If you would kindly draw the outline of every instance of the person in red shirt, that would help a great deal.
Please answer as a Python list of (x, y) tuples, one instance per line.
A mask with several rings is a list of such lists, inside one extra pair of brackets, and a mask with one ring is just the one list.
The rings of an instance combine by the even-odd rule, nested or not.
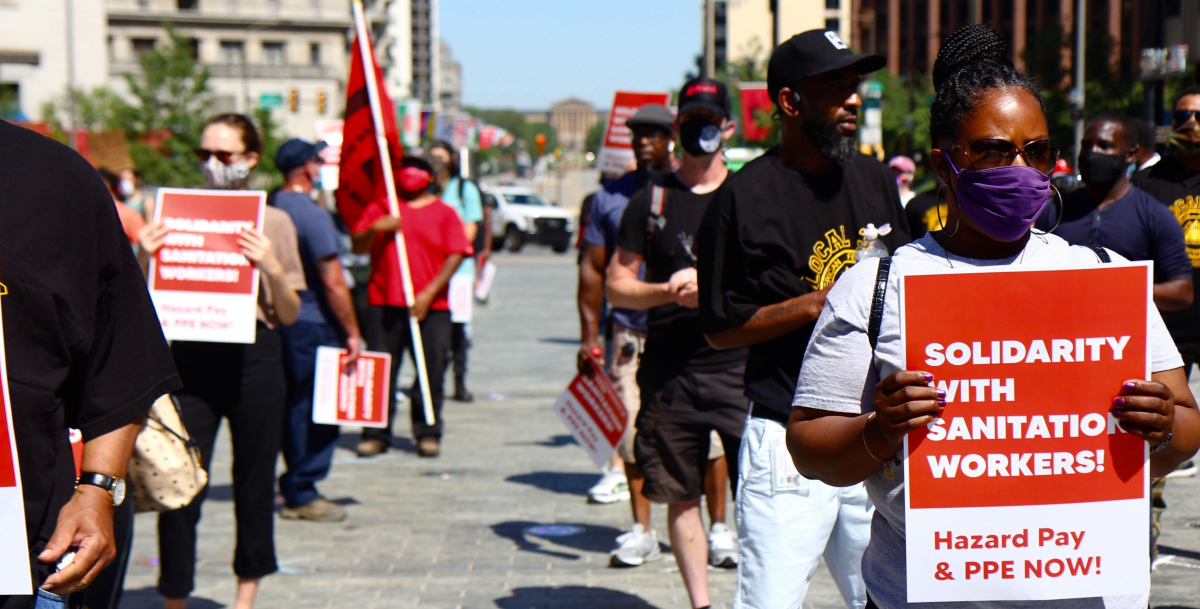
[[(417, 157), (404, 157), (396, 174), (396, 186), (400, 201), (400, 218), (390, 215), (386, 199), (372, 202), (351, 229), (354, 253), (371, 253), (371, 273), (368, 288), (368, 304), (375, 310), (373, 328), (369, 328), (368, 344), (375, 348), (382, 347), (392, 354), (392, 385), (398, 380), (398, 371), (405, 349), (411, 348), (409, 316), (419, 319), (426, 364), (429, 371), (430, 396), (436, 421), (432, 426), (424, 421), (423, 404), (418, 380), (413, 385), (411, 408), (412, 428), (420, 456), (438, 456), (443, 428), (442, 407), (444, 399), (443, 379), (452, 331), (447, 294), (448, 282), (465, 256), (474, 255), (457, 212), (427, 190), (434, 173), (429, 163)], [(391, 424), (395, 409), (395, 396), (389, 395), (388, 428), (366, 428), (356, 450), (361, 457), (384, 453), (391, 444)], [(405, 300), (395, 238), (396, 229), (403, 230), (415, 301), (411, 305)]]

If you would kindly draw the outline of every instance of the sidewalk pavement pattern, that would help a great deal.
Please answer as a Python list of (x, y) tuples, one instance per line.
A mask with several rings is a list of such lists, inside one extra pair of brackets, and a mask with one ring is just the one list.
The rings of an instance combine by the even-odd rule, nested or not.
[[(669, 548), (664, 506), (653, 507), (653, 524), (663, 545), (663, 559), (635, 569), (610, 569), (607, 556), (615, 537), (630, 526), (629, 504), (587, 505), (585, 492), (597, 477), (596, 469), (553, 414), (550, 407), (572, 376), (578, 331), (574, 302), (576, 271), (574, 256), (532, 247), (518, 255), (498, 255), (499, 273), (490, 303), (475, 308), (475, 339), (469, 379), (477, 401), (470, 405), (447, 400), (442, 458), (419, 459), (409, 436), (408, 414), (400, 408), (393, 450), (384, 456), (360, 460), (353, 455), (357, 429), (344, 429), (332, 474), (320, 487), (329, 498), (348, 507), (349, 518), (340, 524), (275, 520), (280, 572), (263, 580), (259, 608), (404, 608), (596, 609), (635, 608), (687, 609), (690, 605)], [(1152, 608), (1200, 609), (1200, 482), (1194, 477), (1169, 482), (1160, 562), (1153, 576)], [(210, 609), (233, 606), (235, 585), (232, 573), (233, 517), (228, 434), (219, 438), (209, 495), (200, 524), (196, 589), (188, 607)], [(163, 603), (155, 590), (158, 576), (155, 514), (137, 515), (135, 544), (122, 609), (158, 609)], [(845, 607), (823, 563), (813, 580), (803, 608), (835, 609)], [(736, 572), (709, 569), (713, 607), (731, 607)], [(734, 511), (729, 504), (726, 521), (733, 527)], [(411, 379), (411, 362), (405, 361), (405, 376)]]

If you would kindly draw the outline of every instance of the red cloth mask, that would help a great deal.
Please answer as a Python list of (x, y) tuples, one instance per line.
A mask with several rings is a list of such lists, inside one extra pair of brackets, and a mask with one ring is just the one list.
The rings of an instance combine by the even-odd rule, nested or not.
[(416, 167), (404, 167), (399, 173), (399, 181), (400, 189), (407, 194), (413, 195), (428, 188), (431, 181), (431, 176), (423, 170)]

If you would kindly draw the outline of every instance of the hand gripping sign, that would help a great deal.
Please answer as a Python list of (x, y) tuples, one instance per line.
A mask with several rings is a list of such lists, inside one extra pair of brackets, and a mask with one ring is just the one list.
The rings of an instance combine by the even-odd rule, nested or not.
[(1147, 442), (1123, 431), (1108, 414), (1124, 381), (1149, 378), (1148, 334), (1152, 273), (1148, 263), (1111, 264), (1082, 269), (1013, 271), (1009, 268), (902, 277), (900, 289), (905, 368), (933, 373), (937, 387), (945, 390), (947, 404), (937, 421), (906, 436), (904, 450), (907, 587), (909, 602), (1038, 600), (1149, 593)]
[(605, 134), (596, 164), (601, 172), (620, 174), (624, 174), (627, 168), (634, 160), (634, 154), (632, 148), (632, 132), (625, 124), (626, 120), (634, 115), (641, 107), (651, 104), (665, 105), (669, 103), (670, 93), (642, 93), (619, 91), (615, 95), (605, 130)]
[(166, 339), (171, 340), (241, 343), (255, 343), (259, 271), (242, 253), (239, 243), (240, 234), (246, 229), (262, 230), (266, 194), (261, 191), (232, 191), (176, 189), (165, 188), (158, 191), (155, 220), (162, 222), (168, 231), (165, 242), (151, 261), (149, 287)]
[(622, 438), (629, 423), (627, 411), (618, 394), (599, 362), (591, 357), (587, 357), (591, 374), (578, 374), (560, 397), (554, 406), (555, 413), (568, 428), (577, 442), (582, 446), (597, 466), (604, 467)]
[(317, 349), (313, 402), (313, 423), (383, 428), (388, 427), (387, 412), (390, 387), (391, 355), (387, 353), (362, 352), (353, 366), (345, 366), (346, 349), (321, 346)]

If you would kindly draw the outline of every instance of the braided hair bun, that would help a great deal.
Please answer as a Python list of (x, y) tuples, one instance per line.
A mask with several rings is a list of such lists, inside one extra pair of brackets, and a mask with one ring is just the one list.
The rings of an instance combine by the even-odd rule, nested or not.
[(1014, 87), (1024, 89), (1036, 98), (1044, 113), (1045, 105), (1041, 89), (1036, 80), (1018, 71), (1013, 65), (1008, 47), (997, 32), (983, 25), (973, 24), (959, 28), (944, 42), (939, 51), (932, 72), (935, 97), (930, 109), (930, 130), (933, 146), (940, 146), (954, 140), (963, 120), (981, 101), (985, 94), (993, 90), (1006, 89)]

